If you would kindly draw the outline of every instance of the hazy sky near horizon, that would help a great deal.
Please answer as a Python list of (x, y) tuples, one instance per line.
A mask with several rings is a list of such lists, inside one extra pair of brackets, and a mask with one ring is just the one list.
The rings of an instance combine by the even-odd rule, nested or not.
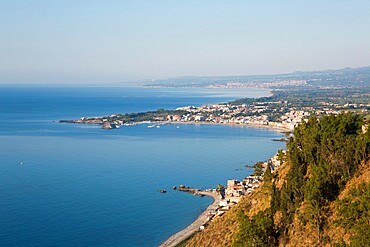
[(78, 1), (66, 0), (57, 1), (45, 0), (0, 0), (0, 83), (107, 83), (156, 78), (193, 75), (239, 75), (280, 73), (298, 70), (316, 70), (366, 66), (370, 66), (370, 0), (364, 0), (217, 0), (82, 0)]

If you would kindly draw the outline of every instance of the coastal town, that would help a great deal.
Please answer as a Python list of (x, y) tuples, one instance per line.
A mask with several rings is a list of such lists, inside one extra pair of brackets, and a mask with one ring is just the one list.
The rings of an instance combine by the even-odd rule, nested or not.
[(286, 130), (286, 131), (290, 131), (294, 129), (294, 126), (308, 118), (312, 114), (307, 111), (301, 111), (291, 110), (280, 117), (280, 121), (271, 121), (271, 118), (267, 114), (263, 114), (263, 112), (268, 111), (269, 107), (265, 105), (257, 105), (249, 106), (245, 104), (240, 105), (219, 104), (215, 105), (206, 105), (199, 107), (190, 106), (178, 108), (175, 110), (188, 112), (183, 115), (167, 115), (167, 121), (171, 123), (185, 123), (189, 122), (194, 123), (208, 123), (221, 124), (242, 125), (246, 125), (264, 127), (268, 127)]
[(286, 100), (274, 100), (270, 99), (265, 101), (256, 101), (249, 100), (245, 103), (237, 101), (226, 103), (202, 105), (198, 107), (194, 106), (186, 106), (177, 108), (174, 110), (168, 110), (160, 109), (153, 111), (137, 113), (117, 114), (101, 117), (85, 117), (75, 120), (60, 120), (60, 122), (87, 124), (99, 124), (105, 129), (115, 129), (123, 126), (127, 126), (139, 124), (148, 124), (148, 128), (156, 127), (159, 128), (161, 124), (180, 124), (184, 123), (242, 125), (246, 126), (271, 128), (286, 132), (292, 131), (297, 125), (303, 121), (307, 121), (311, 115), (321, 116), (330, 115), (336, 115), (345, 112), (355, 112), (358, 114), (367, 115), (370, 108), (370, 102), (356, 103), (351, 103), (345, 102), (341, 104), (333, 100), (329, 101), (321, 101), (311, 106), (307, 106)]

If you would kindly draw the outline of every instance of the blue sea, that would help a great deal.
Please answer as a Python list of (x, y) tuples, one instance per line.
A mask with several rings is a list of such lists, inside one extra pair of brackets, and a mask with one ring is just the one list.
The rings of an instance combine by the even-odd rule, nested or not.
[[(284, 147), (284, 143), (271, 141), (276, 138), (280, 138), (282, 134), (272, 130), (216, 125), (181, 125), (179, 129), (174, 125), (164, 125), (159, 128), (148, 129), (146, 125), (129, 126), (114, 130), (103, 130), (99, 126), (58, 123), (59, 119), (74, 119), (82, 117), (154, 110), (159, 108), (174, 109), (181, 106), (223, 102), (244, 97), (260, 97), (266, 95), (267, 91), (242, 89), (162, 89), (89, 86), (82, 87), (62, 86), (0, 86), (0, 246), (12, 247), (61, 246), (156, 246), (192, 222), (213, 200), (207, 197), (198, 197), (172, 190), (172, 186), (181, 184), (201, 188), (214, 188), (219, 184), (226, 184), (227, 179), (242, 179), (252, 171), (244, 165), (267, 159), (279, 149)], [(168, 190), (166, 194), (158, 193), (160, 189)]]

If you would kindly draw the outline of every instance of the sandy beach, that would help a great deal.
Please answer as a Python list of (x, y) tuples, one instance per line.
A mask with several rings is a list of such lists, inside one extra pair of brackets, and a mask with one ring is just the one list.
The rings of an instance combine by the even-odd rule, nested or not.
[[(219, 207), (219, 203), (222, 197), (216, 193), (204, 191), (198, 193), (203, 195), (210, 196), (214, 198), (214, 202), (192, 223), (184, 229), (173, 235), (161, 244), (160, 247), (174, 247), (176, 246), (188, 238), (193, 234), (200, 229), (200, 226), (204, 225), (209, 221), (208, 214), (213, 211)], [(167, 124), (197, 124), (201, 125), (204, 124), (209, 125), (216, 124), (243, 127), (260, 128), (264, 128), (273, 129), (280, 132), (291, 132), (291, 130), (287, 128), (274, 126), (251, 124), (243, 124), (223, 123), (201, 122), (170, 122), (166, 121), (160, 123)]]
[(292, 130), (288, 128), (284, 127), (273, 126), (269, 125), (251, 124), (245, 124), (227, 123), (220, 123), (208, 122), (204, 121), (200, 122), (191, 121), (185, 122), (173, 122), (165, 121), (159, 123), (168, 124), (172, 124), (177, 125), (184, 124), (188, 124), (207, 125), (224, 125), (240, 127), (260, 128), (272, 129), (281, 132), (292, 132)]
[(209, 191), (201, 191), (197, 193), (199, 194), (209, 196), (213, 198), (214, 198), (214, 202), (200, 215), (199, 216), (196, 220), (184, 229), (177, 233), (173, 235), (161, 244), (160, 247), (173, 247), (179, 244), (183, 241), (185, 240), (189, 237), (194, 233), (199, 230), (201, 226), (205, 224), (209, 221), (209, 216), (208, 218), (209, 213), (214, 212), (219, 206), (219, 202), (220, 204), (221, 197), (218, 193)]

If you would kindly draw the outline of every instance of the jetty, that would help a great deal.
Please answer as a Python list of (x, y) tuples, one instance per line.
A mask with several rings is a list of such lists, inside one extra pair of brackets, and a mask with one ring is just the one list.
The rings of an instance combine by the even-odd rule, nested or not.
[(207, 208), (196, 220), (184, 229), (169, 238), (160, 245), (160, 247), (172, 247), (176, 246), (188, 238), (197, 231), (201, 229), (201, 227), (205, 225), (213, 218), (209, 215), (215, 214), (214, 213), (219, 207), (221, 199), (221, 195), (217, 192), (213, 190), (203, 190), (181, 186), (177, 189), (180, 191), (185, 192), (196, 195), (203, 196), (209, 196), (213, 198), (214, 202), (209, 206)]

